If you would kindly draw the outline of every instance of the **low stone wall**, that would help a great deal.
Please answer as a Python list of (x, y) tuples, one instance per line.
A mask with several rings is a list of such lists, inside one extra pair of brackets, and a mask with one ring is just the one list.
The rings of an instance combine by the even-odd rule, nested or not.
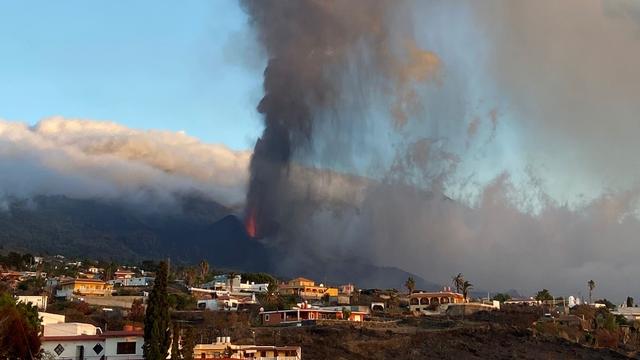
[(484, 304), (476, 303), (467, 303), (465, 304), (450, 304), (447, 308), (446, 315), (451, 316), (465, 316), (473, 314), (480, 311), (491, 311), (496, 309), (493, 306)]
[(400, 320), (384, 321), (364, 321), (360, 322), (339, 320), (323, 319), (315, 320), (315, 325), (320, 326), (350, 326), (364, 328), (388, 328), (397, 327)]
[(141, 296), (74, 296), (78, 299), (83, 299), (83, 301), (91, 305), (101, 306), (106, 307), (119, 307), (129, 309), (131, 308), (134, 300), (139, 299), (145, 299)]

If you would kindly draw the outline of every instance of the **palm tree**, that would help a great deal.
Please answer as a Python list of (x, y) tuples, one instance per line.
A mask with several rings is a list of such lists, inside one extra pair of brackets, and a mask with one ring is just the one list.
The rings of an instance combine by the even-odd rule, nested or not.
[(473, 289), (473, 284), (472, 284), (468, 281), (465, 280), (462, 285), (461, 288), (465, 301), (467, 300), (468, 296), (468, 292), (472, 287)]
[(207, 261), (206, 260), (202, 260), (199, 264), (200, 275), (204, 283), (207, 274), (209, 273), (209, 265)]
[(272, 282), (268, 284), (267, 289), (267, 298), (271, 300), (277, 299), (278, 295), (279, 297), (278, 287), (276, 283), (274, 282)]
[(410, 295), (411, 294), (412, 294), (415, 289), (416, 285), (415, 281), (413, 277), (408, 277), (408, 278), (405, 283), (405, 286), (408, 290)]
[(455, 286), (457, 294), (458, 293), (460, 293), (460, 291), (464, 283), (464, 277), (462, 273), (459, 273), (459, 274), (453, 277), (452, 280), (452, 284)]
[(589, 303), (592, 304), (592, 292), (593, 290), (596, 286), (596, 284), (594, 280), (589, 280), (587, 284), (588, 284), (589, 292)]
[(186, 268), (183, 273), (184, 274), (185, 282), (188, 286), (193, 286), (196, 279), (196, 272), (195, 268), (191, 267)]

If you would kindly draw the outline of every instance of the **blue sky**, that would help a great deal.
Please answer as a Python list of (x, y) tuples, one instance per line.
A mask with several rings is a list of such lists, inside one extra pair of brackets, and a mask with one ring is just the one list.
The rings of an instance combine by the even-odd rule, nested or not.
[(246, 16), (235, 0), (168, 2), (144, 1), (74, 1), (8, 1), (0, 3), (0, 118), (34, 123), (42, 118), (55, 115), (112, 121), (136, 128), (183, 130), (208, 142), (223, 143), (235, 149), (250, 149), (261, 130), (260, 119), (254, 107), (260, 97), (263, 62), (261, 54), (254, 48)]

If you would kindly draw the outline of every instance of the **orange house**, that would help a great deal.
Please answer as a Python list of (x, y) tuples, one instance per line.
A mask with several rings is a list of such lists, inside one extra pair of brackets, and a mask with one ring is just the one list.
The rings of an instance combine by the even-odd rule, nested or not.
[(286, 283), (279, 285), (279, 292), (283, 295), (292, 295), (299, 296), (306, 300), (317, 300), (322, 299), (326, 294), (330, 297), (338, 297), (338, 288), (326, 287), (323, 285), (316, 286), (314, 281), (302, 277), (298, 277)]
[(101, 280), (93, 279), (81, 279), (77, 278), (61, 282), (60, 287), (56, 295), (59, 297), (70, 297), (75, 294), (78, 295), (95, 295), (102, 296), (111, 295), (113, 288), (113, 286)]

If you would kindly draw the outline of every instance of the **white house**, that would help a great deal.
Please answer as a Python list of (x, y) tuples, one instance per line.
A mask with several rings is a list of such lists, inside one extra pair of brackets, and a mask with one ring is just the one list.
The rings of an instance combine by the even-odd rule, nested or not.
[(266, 293), (268, 290), (268, 283), (263, 283), (255, 284), (257, 283), (247, 281), (246, 283), (241, 283), (239, 284), (239, 288), (233, 290), (236, 290), (241, 292), (262, 293)]
[(47, 273), (46, 272), (30, 271), (23, 271), (22, 273), (22, 277), (25, 278), (36, 278), (40, 277), (41, 278), (45, 278), (47, 277)]
[(236, 275), (232, 278), (228, 275), (224, 274), (222, 275), (218, 275), (214, 276), (213, 280), (209, 282), (202, 285), (202, 288), (206, 289), (228, 291), (236, 290), (239, 288), (241, 281), (241, 275)]
[(234, 299), (224, 299), (226, 300), (218, 299), (209, 299), (205, 300), (197, 300), (197, 308), (201, 310), (222, 311), (237, 311), (238, 307), (238, 300)]
[(117, 331), (101, 332), (99, 328), (95, 328), (96, 334), (84, 334), (84, 330), (91, 330), (87, 327), (81, 326), (77, 326), (74, 332), (72, 328), (64, 330), (58, 329), (52, 329), (47, 334), (47, 326), (45, 326), (45, 334), (41, 337), (42, 345), (42, 349), (54, 359), (123, 359), (132, 360), (143, 359), (143, 352), (142, 347), (144, 343), (144, 339), (142, 330), (138, 329), (127, 328), (123, 331)]
[(23, 302), (21, 303), (32, 304), (30, 305), (35, 306), (40, 310), (46, 310), (47, 307), (48, 297), (47, 295), (34, 296), (20, 295), (21, 296), (17, 296), (17, 302)]
[(633, 321), (636, 320), (640, 320), (640, 308), (636, 307), (628, 307), (624, 306), (624, 307), (620, 306), (622, 307), (618, 307), (615, 311), (612, 311), (612, 314), (616, 315), (620, 315), (624, 316), (627, 320)]
[(97, 335), (101, 329), (91, 324), (73, 322), (75, 323), (62, 323), (53, 323), (45, 325), (43, 333), (44, 336), (62, 336), (71, 335), (75, 336), (80, 335)]
[(65, 323), (65, 315), (56, 314), (44, 312), (38, 312), (38, 315), (41, 321), (41, 325), (44, 327), (53, 324)]
[(88, 268), (87, 271), (88, 272), (92, 274), (98, 274), (102, 272), (103, 270), (103, 269), (93, 266)]
[(153, 285), (154, 278), (145, 276), (143, 277), (121, 278), (108, 281), (108, 283), (115, 286), (136, 287), (142, 287), (149, 286)]
[(230, 337), (218, 337), (214, 343), (208, 344), (196, 344), (194, 348), (193, 359), (209, 359), (226, 358), (225, 353), (233, 359), (275, 360), (299, 360), (302, 358), (301, 347), (297, 346), (269, 346), (247, 345), (238, 345), (231, 343)]

